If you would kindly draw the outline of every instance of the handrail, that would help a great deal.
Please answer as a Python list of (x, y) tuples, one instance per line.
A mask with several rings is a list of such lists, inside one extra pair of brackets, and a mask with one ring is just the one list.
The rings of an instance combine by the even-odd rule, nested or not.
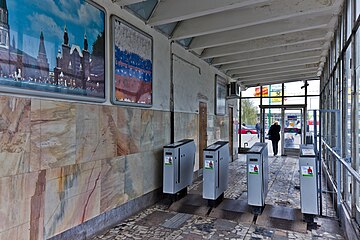
[(344, 158), (341, 158), (339, 154), (334, 151), (324, 140), (325, 139), (321, 139), (321, 140), (326, 147), (336, 158), (342, 165), (346, 167), (346, 168), (359, 184), (360, 182), (360, 174), (353, 169), (350, 164), (346, 162)]

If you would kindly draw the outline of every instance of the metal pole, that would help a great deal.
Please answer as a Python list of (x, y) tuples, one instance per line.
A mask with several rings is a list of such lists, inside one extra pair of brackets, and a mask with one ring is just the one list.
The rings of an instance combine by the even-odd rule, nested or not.
[[(322, 152), (318, 149), (317, 130), (317, 112), (315, 109), (313, 112), (314, 136), (314, 141), (315, 153), (317, 157), (318, 167), (318, 192), (319, 200), (320, 216), (322, 216), (322, 180), (321, 161), (321, 156), (319, 156), (319, 152)], [(320, 130), (319, 128), (319, 132), (320, 134)], [(320, 118), (319, 121), (320, 123)], [(320, 115), (320, 112), (319, 113)]]
[[(337, 188), (337, 217), (340, 218), (341, 196), (341, 166), (339, 161), (336, 161), (336, 170)], [(342, 152), (342, 148), (340, 140), (340, 125), (342, 124), (337, 124), (336, 133), (336, 148), (338, 149), (338, 153), (341, 154)], [(340, 111), (336, 113), (336, 122), (339, 123), (340, 121)]]

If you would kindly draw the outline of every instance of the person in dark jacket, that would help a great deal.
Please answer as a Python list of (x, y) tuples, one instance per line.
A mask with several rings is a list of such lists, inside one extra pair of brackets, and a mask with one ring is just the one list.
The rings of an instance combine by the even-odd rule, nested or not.
[(280, 139), (280, 135), (281, 127), (278, 122), (279, 121), (275, 121), (271, 126), (268, 132), (269, 138), (272, 142), (272, 145), (274, 156), (276, 156), (278, 152), (278, 143)]

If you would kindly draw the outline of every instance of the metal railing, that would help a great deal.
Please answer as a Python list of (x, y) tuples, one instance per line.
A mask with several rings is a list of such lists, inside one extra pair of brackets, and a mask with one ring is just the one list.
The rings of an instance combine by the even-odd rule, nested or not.
[[(334, 190), (336, 191), (337, 199), (337, 214), (339, 214), (339, 210), (340, 208), (341, 202), (347, 201), (341, 197), (341, 189), (340, 185), (341, 181), (341, 166), (343, 166), (350, 174), (356, 181), (359, 185), (360, 183), (360, 174), (352, 168), (352, 167), (346, 160), (346, 159), (341, 157), (332, 147), (328, 145), (324, 139), (320, 139), (324, 147), (335, 157), (336, 161), (336, 181), (337, 185), (333, 184)], [(324, 161), (321, 161), (323, 165), (325, 165), (327, 169), (328, 167)], [(331, 181), (333, 181), (333, 176), (331, 176)]]

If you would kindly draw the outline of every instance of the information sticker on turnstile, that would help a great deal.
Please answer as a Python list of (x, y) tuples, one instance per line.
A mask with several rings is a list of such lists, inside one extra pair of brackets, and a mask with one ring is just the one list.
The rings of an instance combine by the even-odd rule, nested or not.
[[(257, 164), (249, 164), (249, 174), (259, 174), (259, 165)], [(250, 160), (251, 162), (251, 159)]]
[(165, 152), (164, 163), (166, 165), (171, 165), (173, 164), (172, 153), (167, 152), (166, 154)]
[(314, 167), (312, 166), (301, 166), (301, 172), (302, 176), (309, 177), (314, 177)]
[(205, 169), (214, 170), (214, 161), (212, 160), (205, 160)]

